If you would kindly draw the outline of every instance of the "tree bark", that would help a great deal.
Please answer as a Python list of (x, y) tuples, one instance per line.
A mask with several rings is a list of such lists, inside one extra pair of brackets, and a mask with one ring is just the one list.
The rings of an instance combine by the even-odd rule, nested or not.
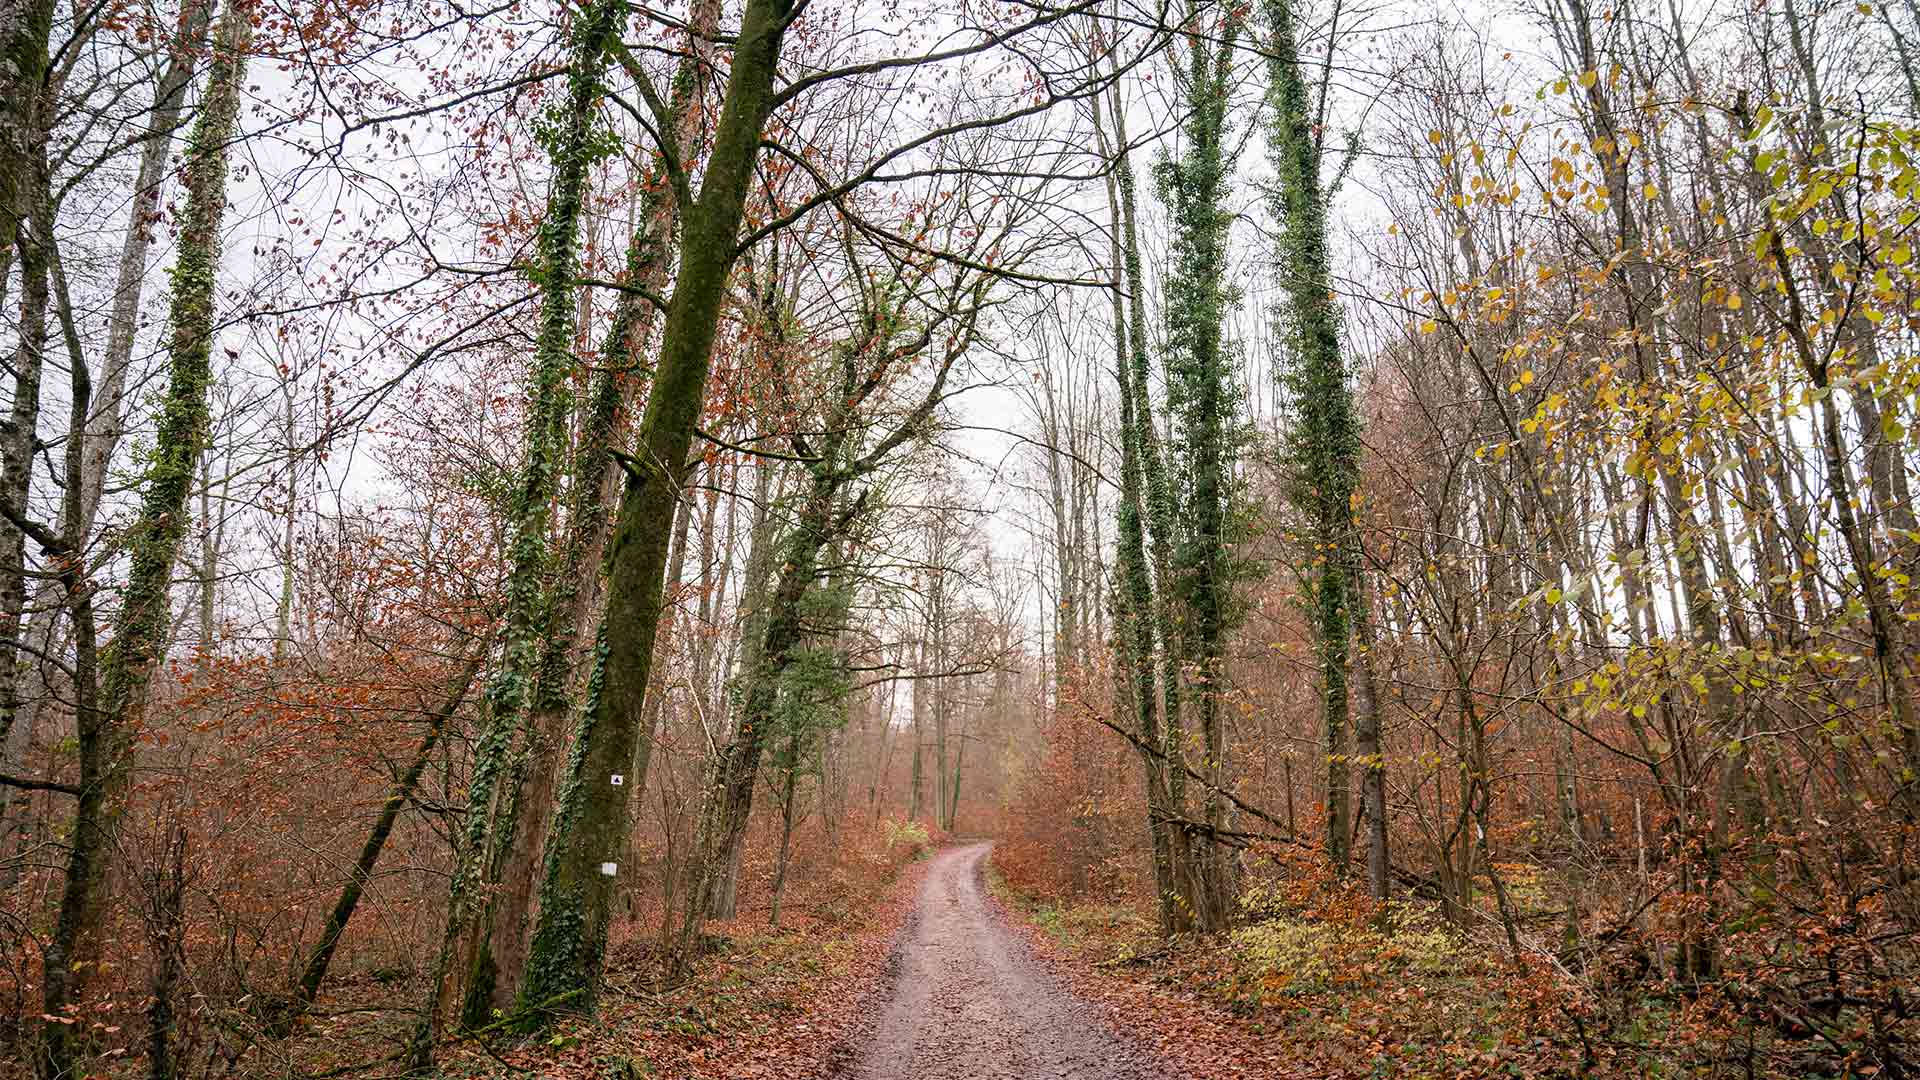
[(675, 502), (684, 488), (690, 443), (701, 412), (724, 288), (735, 260), (746, 195), (769, 111), (781, 45), (791, 13), (790, 0), (749, 0), (743, 14), (726, 90), (698, 198), (685, 211), (683, 257), (667, 313), (661, 352), (609, 552), (609, 595), (587, 701), (577, 725), (554, 828), (549, 838), (546, 873), (522, 1001), (545, 1002), (567, 995), (567, 1008), (590, 1009), (601, 985), (613, 886), (628, 827), (628, 786), (610, 787), (607, 778), (632, 760), (650, 676)]
[[(1313, 629), (1321, 668), (1322, 710), (1327, 756), (1327, 852), (1337, 865), (1347, 865), (1350, 830), (1349, 686), (1353, 607), (1361, 586), (1353, 501), (1358, 478), (1358, 429), (1340, 341), (1340, 312), (1333, 297), (1327, 239), (1327, 207), (1321, 184), (1321, 162), (1308, 86), (1303, 76), (1291, 0), (1267, 0), (1271, 39), (1268, 60), (1272, 108), (1270, 147), (1279, 181), (1275, 210), (1284, 227), (1278, 260), (1292, 318), (1290, 354), (1282, 379), (1290, 393), (1293, 425), (1289, 438), (1291, 497), (1308, 518), (1311, 543), (1305, 570), (1313, 603)], [(1370, 729), (1355, 748), (1363, 759), (1377, 755), (1377, 717), (1362, 717)]]
[[(212, 5), (204, 0), (187, 0), (168, 48), (170, 54), (157, 82), (133, 193), (133, 202), (117, 268), (100, 385), (91, 393), (92, 413), (83, 416), (84, 451), (79, 472), (81, 491), (76, 513), (80, 537), (91, 535), (110, 462), (124, 428), (124, 399), (155, 222), (176, 129), (180, 126), (188, 86), (205, 43)], [(35, 737), (51, 687), (42, 664), (20, 664), (0, 674), (7, 681), (0, 689), (0, 767), (19, 769)], [(30, 654), (52, 653), (58, 627), (58, 584), (50, 581), (43, 602), (35, 605), (24, 632)], [(20, 845), (28, 822), (25, 800), (0, 804), (0, 852)], [(0, 547), (18, 530), (10, 522), (0, 521)], [(10, 887), (13, 862), (0, 871), (0, 893)], [(11, 234), (1, 246), (12, 251)], [(71, 532), (63, 519), (62, 535)], [(0, 275), (7, 260), (0, 258)]]
[[(496, 975), (489, 1001), (491, 1009), (505, 1009), (518, 993), (532, 935), (531, 912), (562, 760), (559, 751), (583, 653), (602, 599), (601, 577), (611, 512), (620, 472), (614, 448), (643, 387), (642, 359), (655, 322), (655, 307), (634, 293), (622, 293), (600, 352), (602, 365), (591, 380), (567, 504), (566, 533), (555, 565), (547, 631), (542, 641), (526, 723), (528, 746), (517, 831), (500, 873), (491, 937)], [(664, 284), (675, 250), (680, 215), (665, 176), (657, 168), (645, 179), (639, 226), (627, 245), (627, 281), (656, 295)], [(698, 76), (698, 46), (717, 18), (716, 0), (702, 0), (693, 13), (693, 31), (672, 85), (670, 111), (676, 156), (689, 144), (700, 115), (691, 105)], [(652, 739), (650, 722), (641, 736), (629, 782), (643, 792)]]
[[(45, 955), (43, 1013), (64, 1018), (82, 1001), (89, 966), (77, 963), (94, 952), (104, 912), (106, 864), (131, 779), (132, 751), (144, 721), (154, 668), (164, 659), (170, 625), (170, 575), (187, 530), (187, 504), (209, 424), (208, 394), (222, 225), (226, 203), (227, 152), (235, 127), (251, 29), (251, 7), (235, 2), (223, 14), (203, 105), (188, 147), (186, 162), (187, 211), (173, 272), (168, 349), (170, 373), (153, 454), (143, 477), (141, 507), (126, 540), (132, 562), (116, 632), (100, 669), (100, 698), (97, 711), (81, 692), (82, 777), (66, 879), (55, 928)], [(44, 1020), (35, 1066), (45, 1080), (74, 1074), (78, 1025)], [(76, 644), (91, 653), (91, 640)]]
[(1116, 512), (1117, 571), (1112, 600), (1116, 645), (1118, 701), (1130, 711), (1142, 745), (1139, 751), (1144, 777), (1147, 824), (1159, 927), (1164, 936), (1186, 928), (1191, 913), (1181, 900), (1175, 862), (1176, 833), (1168, 820), (1180, 814), (1172, 804), (1164, 759), (1148, 749), (1163, 747), (1156, 684), (1154, 598), (1146, 554), (1142, 424), (1151, 425), (1151, 418), (1138, 415), (1138, 404), (1148, 397), (1134, 385), (1125, 294), (1129, 281), (1119, 188), (1113, 173), (1125, 168), (1125, 147), (1108, 142), (1097, 97), (1093, 104), (1096, 133), (1107, 155), (1117, 163), (1106, 182), (1114, 280), (1111, 298), (1116, 380), (1119, 388), (1121, 449), (1121, 487)]
[[(1180, 159), (1163, 162), (1157, 176), (1172, 218), (1174, 264), (1167, 277), (1168, 395), (1177, 429), (1169, 447), (1178, 454), (1185, 487), (1173, 588), (1180, 601), (1183, 695), (1197, 710), (1202, 770), (1208, 781), (1201, 807), (1203, 821), (1216, 834), (1226, 827), (1228, 805), (1220, 793), (1226, 788), (1226, 640), (1232, 618), (1233, 576), (1228, 536), (1231, 471), (1242, 437), (1230, 389), (1230, 356), (1225, 346), (1225, 319), (1232, 300), (1226, 281), (1226, 188), (1232, 165), (1227, 119), (1231, 97), (1232, 57), (1243, 20), (1239, 11), (1221, 11), (1217, 38), (1190, 27), (1188, 71), (1184, 86), (1186, 150)], [(1187, 898), (1201, 930), (1222, 929), (1232, 917), (1236, 891), (1234, 866), (1226, 845), (1209, 843), (1194, 854), (1195, 880)]]
[[(599, 0), (583, 11), (572, 33), (563, 123), (548, 149), (553, 169), (544, 219), (537, 235), (538, 263), (533, 275), (542, 300), (529, 377), (524, 457), (510, 510), (502, 663), (488, 688), (488, 719), (476, 749), (462, 848), (450, 887), (448, 918), (441, 970), (458, 954), (462, 1021), (467, 1027), (483, 1027), (491, 1017), (499, 975), (494, 918), (504, 864), (522, 838), (522, 812), (538, 818), (547, 808), (543, 792), (523, 800), (528, 762), (550, 752), (529, 719), (545, 703), (535, 696), (563, 699), (565, 689), (541, 681), (543, 653), (555, 631), (548, 532), (565, 465), (568, 385), (576, 327), (577, 250), (591, 167), (603, 151), (594, 142), (596, 111), (610, 50), (617, 45), (629, 14), (625, 0)], [(426, 1024), (436, 1025), (447, 980), (437, 972)]]

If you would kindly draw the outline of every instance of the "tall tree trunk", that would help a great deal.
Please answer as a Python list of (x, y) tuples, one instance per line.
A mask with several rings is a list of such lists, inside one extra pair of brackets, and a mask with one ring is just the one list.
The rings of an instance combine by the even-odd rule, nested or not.
[[(662, 630), (664, 637), (657, 647), (669, 653), (675, 648), (674, 628), (683, 616), (678, 607), (685, 578), (685, 566), (691, 522), (697, 503), (690, 497), (680, 501), (669, 561), (666, 589), (666, 602), (675, 607), (666, 614), (667, 623)], [(628, 782), (636, 788), (636, 799), (644, 799), (654, 750), (660, 735), (671, 683), (660, 678), (645, 702), (639, 737)], [(630, 837), (629, 853), (636, 851)]]
[[(5, 289), (16, 255), (22, 290), (19, 298), (18, 339), (8, 366), (13, 378), (13, 395), (4, 427), (0, 427), (0, 500), (22, 513), (27, 512), (40, 408), (41, 383), (50, 331), (48, 320), (54, 246), (51, 167), (46, 154), (53, 98), (46, 84), (53, 4), (43, 0), (16, 9), (19, 21), (10, 28), (5, 59), (13, 77), (0, 108), (0, 257), (0, 290)], [(4, 744), (19, 709), (19, 645), (27, 599), (26, 533), (18, 523), (0, 520), (0, 744)]]
[[(79, 510), (83, 536), (90, 535), (104, 487), (109, 463), (123, 429), (124, 393), (136, 335), (138, 311), (147, 275), (147, 261), (176, 129), (180, 126), (187, 90), (206, 40), (213, 5), (205, 0), (185, 0), (174, 35), (167, 41), (168, 57), (156, 84), (133, 191), (133, 198), (116, 273), (100, 382), (90, 397), (97, 407), (86, 419)], [(9, 673), (4, 655), (0, 655), (0, 679), (27, 680), (24, 690), (15, 681), (0, 688), (0, 765), (17, 770), (36, 732), (48, 687), (42, 666), (24, 663)], [(30, 652), (43, 655), (53, 652), (57, 611), (50, 582), (48, 602), (36, 605), (24, 635)], [(0, 852), (11, 848), (25, 812), (24, 804), (17, 807), (0, 807)], [(13, 525), (0, 520), (0, 546), (8, 542)], [(11, 251), (14, 229), (9, 227), (0, 245)], [(12, 169), (14, 159), (10, 155), (0, 169)], [(0, 275), (4, 274), (5, 259), (0, 259)], [(8, 219), (0, 209), (0, 226)], [(35, 32), (23, 23), (22, 33)]]
[(628, 787), (609, 788), (607, 778), (632, 760), (650, 674), (675, 502), (684, 488), (690, 442), (704, 404), (711, 354), (727, 280), (737, 255), (739, 228), (766, 118), (771, 109), (780, 49), (792, 10), (790, 0), (749, 0), (743, 12), (727, 86), (698, 198), (686, 209), (682, 263), (667, 311), (662, 348), (609, 552), (610, 590), (587, 705), (581, 712), (552, 835), (523, 1000), (536, 1005), (564, 998), (570, 1008), (590, 1008), (601, 984), (614, 878), (628, 828)]
[[(544, 219), (537, 235), (539, 261), (533, 276), (542, 298), (528, 381), (528, 406), (521, 470), (511, 506), (502, 659), (488, 690), (488, 720), (476, 749), (462, 849), (450, 887), (449, 910), (441, 971), (458, 950), (462, 1021), (469, 1027), (483, 1026), (491, 1016), (500, 968), (495, 955), (494, 917), (505, 862), (521, 838), (520, 820), (530, 801), (545, 811), (546, 799), (523, 800), (528, 763), (546, 752), (528, 718), (544, 704), (535, 694), (561, 699), (566, 688), (541, 682), (543, 653), (554, 632), (548, 532), (565, 465), (569, 378), (574, 361), (578, 244), (591, 166), (604, 151), (596, 147), (596, 111), (610, 52), (628, 23), (626, 0), (599, 0), (583, 12), (573, 30), (562, 124), (548, 149), (553, 169)], [(436, 1025), (447, 979), (437, 970), (426, 1024)]]
[(1148, 397), (1135, 386), (1126, 298), (1129, 281), (1119, 185), (1114, 174), (1124, 167), (1125, 146), (1110, 142), (1101, 121), (1100, 98), (1093, 99), (1093, 120), (1105, 153), (1117, 163), (1107, 180), (1113, 285), (1111, 297), (1116, 379), (1119, 389), (1121, 449), (1121, 488), (1116, 510), (1117, 575), (1112, 590), (1116, 646), (1118, 699), (1128, 707), (1141, 743), (1138, 751), (1144, 773), (1147, 820), (1159, 926), (1163, 936), (1187, 928), (1191, 912), (1182, 899), (1174, 858), (1175, 826), (1170, 819), (1180, 814), (1172, 804), (1159, 720), (1159, 701), (1156, 687), (1154, 597), (1147, 559), (1143, 481), (1144, 439), (1142, 425), (1151, 425), (1151, 416), (1140, 416), (1137, 405)]
[[(1226, 654), (1233, 586), (1228, 534), (1231, 475), (1241, 435), (1229, 383), (1232, 377), (1224, 323), (1232, 300), (1226, 284), (1226, 239), (1231, 216), (1224, 206), (1232, 160), (1228, 127), (1233, 54), (1243, 21), (1239, 11), (1221, 9), (1217, 36), (1201, 33), (1197, 11), (1190, 24), (1188, 72), (1183, 87), (1188, 107), (1185, 154), (1159, 169), (1162, 194), (1172, 216), (1174, 265), (1167, 278), (1168, 386), (1178, 436), (1169, 440), (1179, 454), (1186, 492), (1175, 559), (1175, 589), (1180, 601), (1184, 695), (1198, 713), (1201, 772), (1207, 788), (1201, 806), (1205, 828), (1216, 839), (1227, 824), (1225, 710)], [(1232, 915), (1236, 889), (1230, 846), (1210, 841), (1195, 857), (1196, 879), (1189, 899), (1200, 929), (1223, 928)]]
[[(560, 749), (582, 655), (600, 605), (605, 544), (620, 471), (614, 448), (642, 386), (642, 359), (655, 322), (655, 307), (635, 294), (622, 293), (600, 352), (602, 366), (591, 379), (567, 504), (566, 535), (555, 563), (549, 621), (537, 663), (536, 686), (528, 707), (526, 776), (519, 793), (520, 812), (516, 836), (501, 868), (491, 936), (496, 975), (488, 1004), (490, 1009), (505, 1009), (518, 993), (532, 934), (530, 917), (561, 763)], [(661, 290), (674, 254), (680, 217), (665, 177), (657, 169), (646, 179), (639, 226), (628, 242), (626, 280), (654, 295)], [(692, 105), (699, 73), (700, 35), (708, 33), (717, 17), (716, 0), (702, 0), (693, 13), (693, 35), (673, 81), (669, 108), (676, 156), (688, 145), (700, 115)], [(629, 782), (643, 792), (653, 733), (649, 723), (640, 740)]]
[[(188, 146), (185, 165), (187, 208), (173, 272), (168, 348), (170, 373), (152, 455), (143, 478), (140, 509), (126, 540), (131, 563), (116, 632), (101, 666), (98, 708), (81, 701), (82, 780), (61, 904), (44, 959), (43, 1014), (63, 1019), (81, 1003), (90, 966), (79, 962), (94, 953), (104, 913), (106, 864), (130, 782), (133, 748), (144, 720), (154, 668), (164, 659), (170, 620), (170, 577), (188, 526), (187, 504), (209, 425), (208, 394), (222, 225), (226, 203), (228, 145), (233, 138), (251, 28), (251, 7), (236, 2), (223, 14), (203, 105)], [(73, 1075), (81, 1026), (50, 1019), (44, 1021), (35, 1066), (44, 1080)], [(76, 642), (90, 653), (92, 641)]]
[[(1321, 670), (1322, 712), (1327, 754), (1327, 851), (1337, 865), (1346, 865), (1351, 824), (1348, 751), (1350, 649), (1354, 608), (1362, 588), (1353, 503), (1358, 479), (1359, 432), (1340, 339), (1340, 313), (1333, 294), (1328, 249), (1326, 200), (1321, 184), (1321, 159), (1308, 86), (1302, 74), (1292, 0), (1267, 0), (1269, 27), (1270, 154), (1279, 180), (1274, 210), (1284, 227), (1278, 261), (1287, 298), (1291, 332), (1284, 375), (1293, 426), (1288, 436), (1291, 498), (1308, 519), (1312, 549), (1306, 553), (1314, 615), (1312, 623)], [(1357, 750), (1364, 763), (1363, 790), (1373, 784), (1378, 752), (1378, 717), (1364, 715)]]
[[(1108, 94), (1116, 151), (1115, 184), (1119, 202), (1119, 226), (1127, 305), (1125, 343), (1128, 377), (1121, 380), (1122, 393), (1130, 396), (1131, 424), (1140, 471), (1142, 519), (1149, 537), (1155, 587), (1148, 593), (1133, 586), (1135, 600), (1150, 600), (1150, 610), (1133, 611), (1134, 618), (1151, 618), (1151, 639), (1136, 646), (1149, 650), (1158, 643), (1160, 711), (1157, 753), (1162, 765), (1164, 815), (1172, 820), (1186, 817), (1186, 739), (1182, 718), (1181, 653), (1175, 595), (1173, 547), (1177, 532), (1178, 508), (1154, 420), (1146, 318), (1146, 284), (1136, 222), (1136, 184), (1127, 147), (1130, 142), (1116, 89)], [(1166, 832), (1169, 886), (1177, 892), (1166, 928), (1171, 933), (1191, 928), (1196, 914), (1191, 898), (1197, 874), (1192, 838), (1184, 828), (1172, 826), (1170, 819)]]

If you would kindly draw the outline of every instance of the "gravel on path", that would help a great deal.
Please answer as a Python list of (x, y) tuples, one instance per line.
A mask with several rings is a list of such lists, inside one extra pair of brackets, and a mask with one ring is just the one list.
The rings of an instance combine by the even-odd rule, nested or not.
[(1004, 923), (982, 887), (983, 863), (991, 844), (982, 843), (947, 849), (936, 855), (921, 888), (916, 907), (894, 948), (892, 984), (864, 1046), (859, 1049), (845, 1080), (1177, 1080), (1179, 1074), (1157, 1063), (1149, 1052), (1111, 1032), (1094, 1008), (1076, 998), (1035, 959), (1019, 936)]

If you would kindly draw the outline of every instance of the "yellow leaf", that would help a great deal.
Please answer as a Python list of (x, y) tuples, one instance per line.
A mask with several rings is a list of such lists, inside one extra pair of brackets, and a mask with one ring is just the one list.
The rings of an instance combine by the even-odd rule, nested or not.
[(1420, 331), (1424, 334), (1430, 334), (1436, 331), (1437, 327), (1435, 320), (1427, 319), (1420, 324)]
[(1533, 370), (1529, 369), (1522, 372), (1518, 379), (1521, 386), (1531, 385), (1535, 378)]
[(1438, 144), (1444, 141), (1445, 137), (1443, 133), (1439, 129), (1429, 130), (1428, 136), (1431, 143)]
[(1729, 310), (1738, 311), (1742, 309), (1744, 302), (1742, 296), (1737, 292), (1729, 294), (1726, 302), (1726, 306)]
[(1597, 83), (1597, 70), (1588, 70), (1579, 76), (1579, 81), (1582, 88), (1591, 88)]

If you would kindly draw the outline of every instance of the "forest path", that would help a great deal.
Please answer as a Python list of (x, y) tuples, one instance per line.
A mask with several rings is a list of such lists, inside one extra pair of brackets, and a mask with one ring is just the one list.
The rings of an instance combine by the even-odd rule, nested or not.
[(991, 844), (979, 843), (939, 851), (927, 872), (915, 909), (894, 948), (892, 991), (847, 1076), (848, 1080), (1157, 1080), (1178, 1075), (1156, 1064), (1144, 1049), (1128, 1044), (1109, 1030), (1094, 1009), (1077, 999), (1034, 959), (1022, 938), (1004, 922), (983, 888), (983, 863)]

